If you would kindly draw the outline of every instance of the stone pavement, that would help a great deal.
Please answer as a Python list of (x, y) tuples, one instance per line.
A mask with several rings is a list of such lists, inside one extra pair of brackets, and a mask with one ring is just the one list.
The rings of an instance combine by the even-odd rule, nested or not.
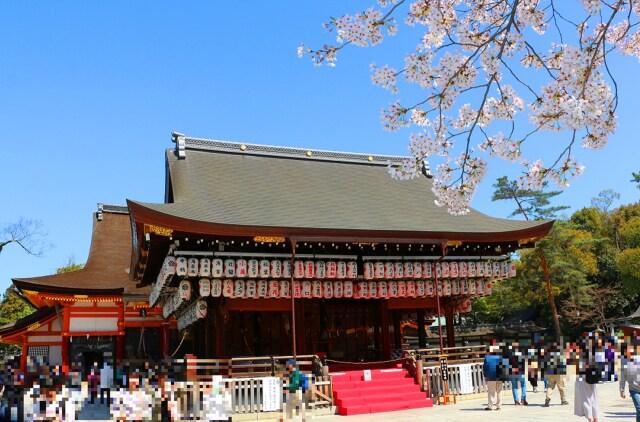
[[(477, 422), (488, 421), (495, 422), (520, 420), (525, 421), (586, 421), (586, 418), (574, 416), (574, 380), (566, 382), (569, 405), (561, 406), (558, 390), (554, 390), (550, 407), (544, 408), (545, 396), (543, 392), (533, 393), (529, 383), (527, 394), (528, 406), (515, 406), (511, 391), (505, 391), (503, 397), (503, 405), (501, 411), (484, 411), (487, 403), (486, 397), (479, 399), (463, 400), (454, 405), (440, 406), (435, 405), (431, 408), (346, 417), (340, 416), (318, 416), (313, 419), (320, 422), (337, 422), (340, 418), (341, 422), (385, 421), (402, 422), (429, 421), (441, 421), (445, 422), (462, 421), (470, 421)], [(626, 400), (620, 399), (617, 381), (597, 385), (600, 410), (599, 421), (635, 421), (635, 408), (627, 392)]]
[[(555, 391), (549, 408), (543, 407), (545, 396), (543, 392), (533, 393), (530, 386), (527, 392), (528, 406), (514, 406), (511, 391), (505, 391), (503, 398), (503, 406), (501, 411), (484, 411), (487, 403), (486, 397), (460, 401), (455, 405), (439, 406), (435, 405), (431, 408), (363, 415), (353, 416), (340, 416), (336, 415), (320, 416), (313, 416), (311, 420), (322, 422), (372, 422), (381, 421), (406, 422), (433, 421), (452, 422), (456, 421), (489, 422), (516, 421), (586, 421), (586, 419), (574, 416), (574, 380), (566, 382), (569, 405), (560, 405), (559, 392)], [(617, 381), (598, 385), (598, 396), (600, 407), (600, 414), (599, 421), (635, 421), (635, 409), (628, 394), (626, 400), (620, 399)], [(105, 406), (93, 405), (87, 405), (81, 413), (79, 420), (108, 420), (108, 411)], [(279, 419), (269, 419), (269, 415), (263, 414), (258, 421), (274, 421)], [(240, 419), (249, 420), (245, 417)]]

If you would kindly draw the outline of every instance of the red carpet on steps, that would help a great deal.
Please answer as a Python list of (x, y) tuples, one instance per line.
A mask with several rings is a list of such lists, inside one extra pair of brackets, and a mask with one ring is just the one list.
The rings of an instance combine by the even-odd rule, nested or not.
[(433, 400), (426, 398), (426, 393), (420, 391), (419, 387), (404, 369), (397, 368), (393, 369), (371, 369), (371, 381), (364, 381), (364, 371), (360, 370), (331, 373), (334, 402), (338, 409), (340, 415), (352, 415), (384, 412), (429, 407), (433, 406)]

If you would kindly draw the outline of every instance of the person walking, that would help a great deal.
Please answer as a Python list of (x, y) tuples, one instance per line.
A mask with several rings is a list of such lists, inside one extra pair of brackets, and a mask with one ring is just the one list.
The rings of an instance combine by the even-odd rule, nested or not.
[(621, 364), (619, 379), (620, 395), (622, 399), (626, 399), (625, 391), (625, 387), (628, 382), (629, 386), (629, 394), (631, 397), (636, 410), (636, 422), (640, 422), (640, 355), (639, 357), (640, 347), (637, 345), (622, 345), (622, 352), (623, 356)]
[(103, 366), (100, 370), (99, 384), (100, 388), (100, 405), (104, 404), (104, 398), (105, 392), (107, 397), (107, 405), (110, 406), (111, 404), (111, 389), (113, 385), (113, 370), (107, 362), (104, 362)]
[(579, 349), (583, 364), (582, 369), (578, 370), (578, 376), (575, 383), (575, 391), (574, 414), (577, 416), (585, 416), (589, 422), (597, 422), (599, 414), (599, 406), (596, 386), (602, 379), (602, 369), (597, 366), (595, 357), (597, 344), (593, 333), (589, 333), (589, 337), (585, 338), (582, 345)]
[(503, 365), (502, 355), (498, 354), (499, 348), (495, 345), (491, 345), (487, 354), (484, 359), (483, 372), (487, 384), (488, 404), (485, 410), (501, 410), (502, 402), (502, 391), (503, 387), (502, 374), (503, 368), (500, 367)]
[(294, 359), (290, 359), (286, 362), (286, 366), (289, 372), (289, 376), (288, 383), (285, 387), (286, 401), (283, 411), (283, 420), (292, 420), (294, 413), (297, 410), (303, 421), (306, 421), (306, 416), (304, 398), (304, 394), (308, 388), (308, 380), (306, 375), (300, 372)]
[(546, 395), (544, 407), (549, 407), (553, 394), (555, 388), (557, 387), (560, 395), (561, 405), (566, 405), (570, 404), (567, 400), (565, 387), (566, 367), (566, 359), (563, 352), (555, 342), (550, 347), (548, 352), (546, 361), (547, 365), (546, 369), (544, 373), (547, 380), (546, 391)]
[[(528, 405), (526, 398), (526, 382), (525, 359), (517, 342), (513, 342), (510, 346), (507, 346), (505, 353), (505, 357), (508, 361), (509, 365), (509, 371), (508, 378), (511, 383), (513, 396), (515, 405)], [(520, 388), (522, 390), (521, 399), (519, 392)]]

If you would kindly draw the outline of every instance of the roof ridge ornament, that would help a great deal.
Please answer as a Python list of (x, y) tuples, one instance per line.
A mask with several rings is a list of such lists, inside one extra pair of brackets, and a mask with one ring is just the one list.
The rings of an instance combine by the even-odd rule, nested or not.
[(172, 132), (172, 140), (176, 145), (176, 156), (180, 159), (185, 159), (186, 157), (186, 146), (185, 135), (182, 134), (177, 132)]

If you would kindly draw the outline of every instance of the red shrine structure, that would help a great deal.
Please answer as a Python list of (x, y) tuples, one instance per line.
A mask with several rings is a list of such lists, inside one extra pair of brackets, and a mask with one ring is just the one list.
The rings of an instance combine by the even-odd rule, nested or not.
[(166, 174), (164, 203), (146, 203), (128, 199), (127, 207), (103, 206), (96, 212), (90, 256), (84, 269), (71, 273), (12, 280), (24, 298), (39, 309), (36, 313), (0, 329), (0, 341), (23, 345), (23, 355), (47, 355), (52, 363), (84, 362), (140, 356), (166, 357), (177, 351), (177, 357), (187, 353), (206, 358), (323, 353), (334, 361), (384, 361), (405, 344), (400, 329), (408, 320), (417, 321), (418, 346), (425, 347), (429, 338), (424, 326), (430, 316), (446, 316), (446, 343), (455, 344), (453, 315), (469, 311), (473, 297), (490, 294), (494, 282), (515, 275), (515, 266), (507, 259), (510, 252), (531, 246), (550, 231), (553, 221), (521, 221), (493, 218), (473, 210), (463, 216), (453, 216), (434, 204), (429, 168), (424, 169), (423, 176), (406, 182), (391, 179), (387, 164), (400, 164), (404, 157), (360, 154), (258, 145), (192, 138), (174, 133), (175, 147), (165, 151)]

